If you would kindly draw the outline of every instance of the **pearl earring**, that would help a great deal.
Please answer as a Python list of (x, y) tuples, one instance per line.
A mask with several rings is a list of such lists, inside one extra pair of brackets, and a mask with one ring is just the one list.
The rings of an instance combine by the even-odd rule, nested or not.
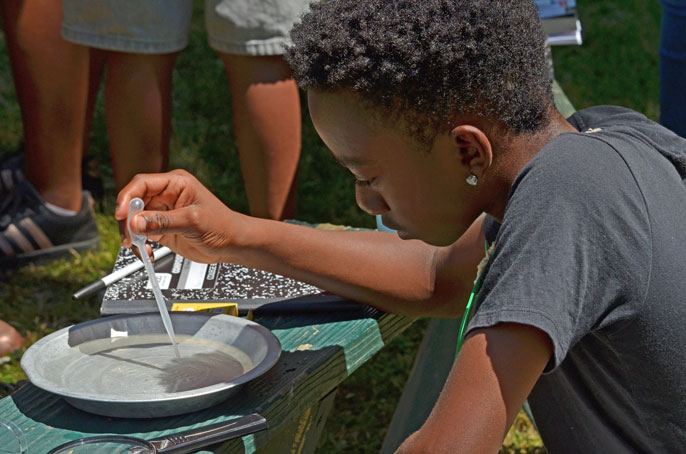
[(466, 178), (467, 185), (468, 184), (472, 186), (476, 186), (478, 182), (478, 178), (476, 175), (472, 174), (470, 176)]

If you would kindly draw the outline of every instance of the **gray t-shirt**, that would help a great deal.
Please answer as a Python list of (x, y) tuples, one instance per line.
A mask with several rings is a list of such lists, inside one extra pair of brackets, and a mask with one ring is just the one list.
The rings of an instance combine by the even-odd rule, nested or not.
[[(549, 453), (686, 453), (686, 194), (686, 141), (634, 111), (616, 107), (602, 106), (579, 111), (568, 120), (581, 132), (563, 134), (546, 145), (515, 179), (478, 301), (478, 307), (468, 329), (492, 326), (503, 321), (533, 325), (550, 335), (555, 354), (529, 397), (534, 419)], [(488, 238), (495, 231), (492, 218), (483, 228)]]

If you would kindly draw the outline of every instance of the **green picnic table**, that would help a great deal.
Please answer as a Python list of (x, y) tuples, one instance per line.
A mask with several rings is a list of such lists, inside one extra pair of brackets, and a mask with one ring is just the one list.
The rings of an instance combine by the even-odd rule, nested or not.
[[(201, 411), (176, 416), (152, 419), (113, 418), (88, 413), (71, 406), (61, 397), (43, 390), (29, 383), (10, 396), (0, 400), (0, 420), (10, 421), (24, 434), (29, 454), (43, 454), (64, 443), (86, 437), (104, 435), (121, 435), (152, 439), (234, 419), (257, 412), (267, 419), (270, 429), (206, 448), (202, 453), (290, 453), (305, 454), (314, 452), (326, 418), (332, 407), (337, 387), (349, 376), (413, 322), (412, 318), (383, 313), (365, 305), (359, 305), (359, 309), (348, 309), (342, 312), (318, 312), (257, 316), (254, 320), (274, 332), (282, 346), (282, 353), (276, 365), (265, 374), (245, 384), (241, 390), (226, 401)], [(14, 441), (13, 433), (0, 430), (0, 451)], [(352, 229), (347, 227), (324, 224), (303, 224), (327, 230)]]
[[(332, 404), (336, 389), (346, 378), (413, 322), (411, 318), (385, 314), (362, 306), (359, 312), (296, 315), (256, 318), (255, 321), (272, 330), (281, 342), (283, 351), (278, 363), (266, 374), (246, 384), (238, 394), (226, 401), (201, 411), (177, 416), (153, 419), (127, 419), (98, 416), (74, 408), (60, 397), (28, 384), (0, 401), (0, 418), (14, 423), (24, 434), (30, 454), (42, 454), (68, 441), (94, 435), (117, 434), (150, 439), (214, 423), (228, 421), (247, 414), (260, 413), (269, 422), (268, 430), (223, 443), (199, 452), (226, 453), (314, 453), (318, 438)], [(0, 446), (7, 446), (13, 441), (10, 432), (0, 434)]]

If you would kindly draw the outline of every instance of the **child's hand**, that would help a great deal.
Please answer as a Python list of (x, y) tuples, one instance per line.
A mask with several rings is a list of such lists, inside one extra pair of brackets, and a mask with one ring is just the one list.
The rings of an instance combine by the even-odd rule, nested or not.
[(211, 263), (220, 261), (229, 254), (233, 235), (246, 217), (232, 211), (217, 198), (193, 176), (184, 170), (175, 170), (168, 173), (138, 175), (119, 193), (115, 218), (119, 220), (123, 246), (132, 247), (128, 231), (125, 225), (128, 213), (129, 201), (137, 196), (145, 202), (145, 210), (131, 218), (131, 227), (134, 233), (143, 234), (153, 241), (157, 241), (191, 260), (204, 263)]

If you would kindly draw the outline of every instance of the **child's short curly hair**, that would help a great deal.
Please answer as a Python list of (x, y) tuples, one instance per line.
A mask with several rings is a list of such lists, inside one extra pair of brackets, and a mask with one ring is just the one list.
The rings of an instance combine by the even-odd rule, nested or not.
[(534, 133), (547, 123), (552, 96), (545, 54), (545, 36), (540, 26), (537, 9), (531, 0), (330, 0), (314, 6), (291, 31), (293, 45), (287, 49), (286, 57), (301, 88), (331, 91), (350, 89), (394, 119), (404, 119), (414, 132), (431, 135), (450, 127), (454, 117), (464, 114), (480, 115), (503, 123), (515, 134)]

